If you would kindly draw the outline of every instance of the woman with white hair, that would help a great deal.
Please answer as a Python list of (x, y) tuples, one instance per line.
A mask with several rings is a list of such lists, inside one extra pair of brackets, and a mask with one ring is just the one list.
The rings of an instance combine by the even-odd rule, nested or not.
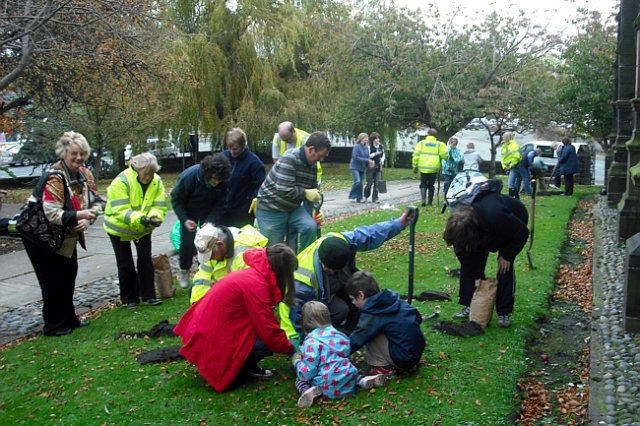
[(64, 238), (59, 249), (52, 253), (24, 236), (22, 238), (26, 252), (34, 268), (43, 295), (43, 314), (44, 324), (43, 333), (48, 336), (61, 336), (71, 333), (75, 328), (89, 325), (87, 321), (82, 321), (76, 316), (73, 298), (78, 267), (77, 258), (77, 242), (86, 250), (84, 233), (95, 221), (97, 216), (104, 206), (103, 200), (96, 195), (94, 176), (84, 165), (90, 153), (90, 148), (83, 134), (71, 131), (64, 133), (57, 142), (55, 151), (60, 160), (43, 173), (29, 200), (32, 203), (41, 203), (44, 214), (51, 224), (64, 227)]
[[(152, 253), (151, 234), (164, 220), (167, 208), (165, 190), (160, 176), (156, 173), (160, 168), (154, 155), (148, 152), (133, 157), (130, 162), (130, 166), (115, 178), (107, 190), (107, 205), (105, 211), (104, 229), (108, 233), (116, 255), (121, 301), (128, 309), (135, 309), (141, 300), (150, 305), (158, 305), (163, 302), (156, 298), (154, 283), (154, 269), (152, 261)], [(137, 250), (137, 265), (134, 264), (131, 246), (132, 240)]]

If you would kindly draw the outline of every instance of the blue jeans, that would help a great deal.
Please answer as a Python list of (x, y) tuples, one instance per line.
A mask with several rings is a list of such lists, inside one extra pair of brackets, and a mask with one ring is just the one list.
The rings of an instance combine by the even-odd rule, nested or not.
[(517, 166), (510, 169), (508, 175), (508, 188), (517, 188), (516, 183), (517, 183), (517, 179), (519, 175), (517, 171)]
[(354, 181), (349, 194), (349, 199), (355, 199), (361, 201), (363, 197), (363, 186), (364, 170), (362, 171), (351, 169), (351, 171)]
[(259, 230), (268, 240), (269, 246), (279, 243), (284, 242), (285, 235), (299, 235), (299, 246), (297, 252), (301, 251), (317, 239), (317, 225), (314, 219), (303, 206), (301, 206), (290, 212), (279, 212), (260, 209), (256, 209), (256, 217)]
[(456, 175), (454, 174), (443, 174), (444, 184), (444, 193), (445, 199), (450, 186), (452, 182)]
[[(519, 165), (515, 167), (516, 171), (516, 175), (515, 180), (514, 187), (520, 189), (520, 184), (523, 183), (524, 185), (524, 192), (529, 195), (533, 192), (530, 185), (530, 173), (528, 168), (519, 164)], [(511, 188), (511, 185), (508, 186)]]

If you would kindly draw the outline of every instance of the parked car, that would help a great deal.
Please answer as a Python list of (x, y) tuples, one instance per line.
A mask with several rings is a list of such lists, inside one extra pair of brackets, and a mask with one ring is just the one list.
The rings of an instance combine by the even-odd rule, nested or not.
[[(174, 158), (180, 155), (180, 151), (178, 147), (176, 147), (174, 143), (162, 140), (161, 142), (157, 139), (147, 139), (147, 151), (155, 155), (158, 159), (169, 158)], [(133, 155), (133, 146), (129, 144), (125, 146), (124, 155), (124, 159), (127, 163)]]
[(1, 151), (0, 152), (0, 165), (6, 166), (15, 164), (15, 158), (21, 148), (21, 144), (15, 144)]
[(47, 163), (54, 163), (57, 159), (54, 150), (49, 147), (45, 147), (32, 140), (28, 140), (23, 143), (21, 143), (6, 151), (10, 151), (10, 156), (6, 157), (9, 165), (12, 166), (18, 165), (25, 166)]
[(175, 145), (174, 143), (166, 141), (155, 139), (148, 139), (148, 152), (154, 154), (158, 159), (167, 158), (176, 158), (180, 153), (179, 149)]

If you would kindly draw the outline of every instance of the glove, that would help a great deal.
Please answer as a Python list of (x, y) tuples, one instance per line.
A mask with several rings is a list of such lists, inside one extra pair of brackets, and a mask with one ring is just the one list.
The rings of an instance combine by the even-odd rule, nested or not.
[(141, 225), (147, 227), (151, 226), (151, 222), (149, 218), (147, 216), (143, 216), (140, 220)]
[(414, 168), (413, 171), (414, 174), (417, 174), (418, 172), (418, 168)]
[(160, 218), (156, 217), (147, 218), (150, 225), (154, 227), (158, 227), (162, 224), (162, 220)]
[(302, 360), (302, 354), (299, 352), (295, 352), (291, 358), (291, 362), (293, 367), (296, 368), (297, 363)]
[(320, 193), (318, 189), (313, 188), (311, 189), (305, 189), (305, 197), (309, 202), (313, 202), (320, 201), (321, 197), (320, 198)]
[(248, 212), (250, 214), (254, 214), (255, 216), (257, 203), (257, 198), (253, 198), (253, 199), (251, 202)]
[(313, 217), (318, 226), (323, 226), (324, 224), (323, 218), (324, 218), (323, 214), (320, 210), (319, 212), (315, 213)]

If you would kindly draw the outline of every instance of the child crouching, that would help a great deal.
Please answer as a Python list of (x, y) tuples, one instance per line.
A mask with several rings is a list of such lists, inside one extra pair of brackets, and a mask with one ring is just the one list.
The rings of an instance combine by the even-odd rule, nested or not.
[(358, 371), (347, 357), (350, 351), (349, 337), (332, 327), (329, 309), (321, 302), (311, 301), (304, 304), (302, 308), (302, 328), (306, 336), (300, 347), (300, 352), (293, 355), (292, 362), (297, 374), (296, 387), (301, 395), (297, 404), (300, 408), (310, 407), (316, 398), (321, 395), (334, 399), (354, 394), (357, 386), (367, 389), (384, 385), (389, 377), (382, 375), (363, 377), (358, 375)]
[(363, 271), (358, 271), (346, 282), (346, 291), (354, 305), (360, 309), (360, 316), (355, 329), (349, 336), (352, 353), (365, 346), (366, 362), (374, 368), (363, 374), (371, 375), (378, 374), (392, 375), (397, 371), (410, 371), (416, 368), (420, 360), (425, 347), (425, 339), (420, 327), (422, 320), (420, 313), (413, 307), (400, 299), (399, 295), (394, 291), (386, 289), (381, 291), (377, 282), (370, 273)]

